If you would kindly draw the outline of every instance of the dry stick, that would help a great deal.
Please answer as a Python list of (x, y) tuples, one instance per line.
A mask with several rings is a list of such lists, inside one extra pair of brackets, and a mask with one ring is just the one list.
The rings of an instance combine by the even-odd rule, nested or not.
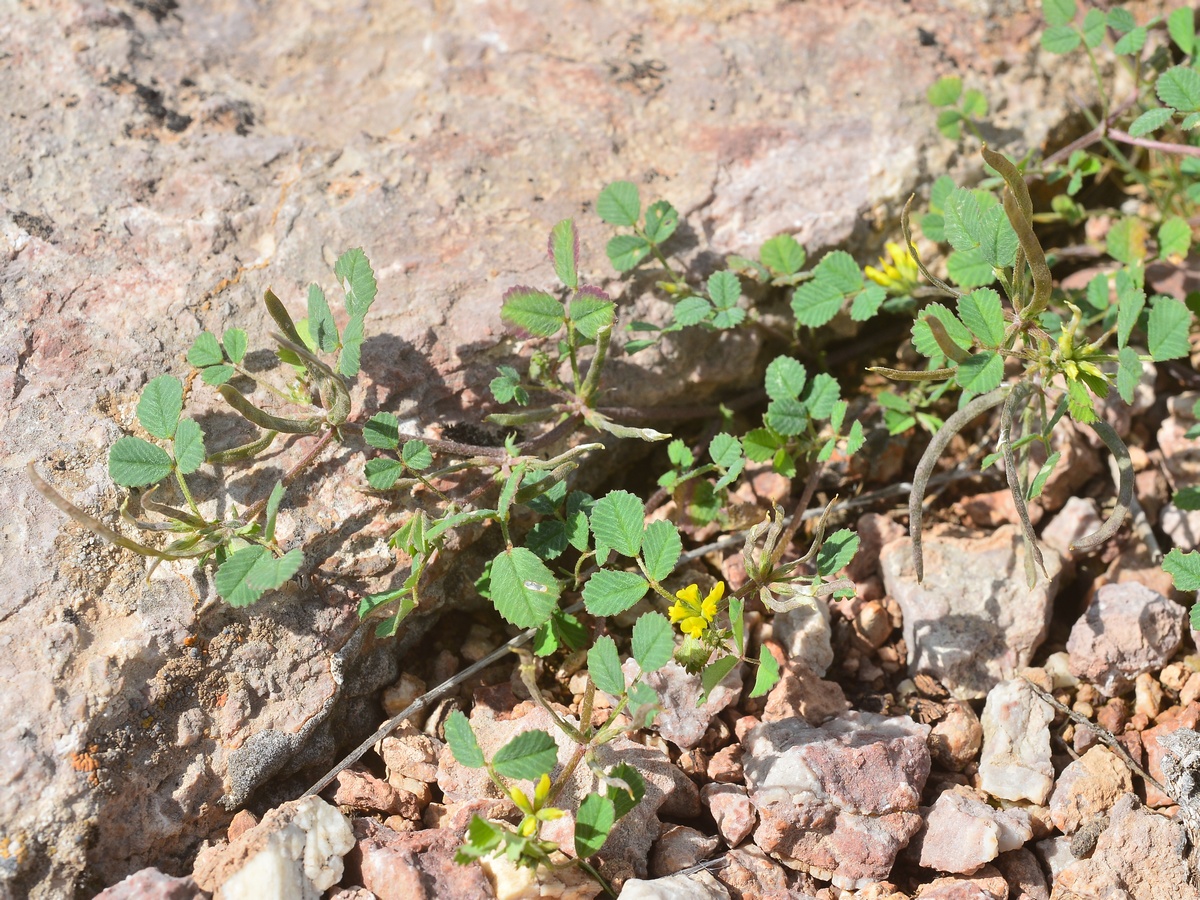
[[(800, 526), (824, 469), (824, 463), (818, 461), (810, 473), (800, 498), (787, 522), (785, 529), (777, 545), (780, 553), (785, 553), (790, 546)], [(778, 560), (773, 560), (772, 565), (778, 564)]]
[[(1003, 410), (1001, 421), (1000, 443), (1005, 463), (1007, 480), (1023, 530), (1026, 553), (1031, 554), (1038, 567), (1046, 574), (1045, 566), (1029, 514), (1018, 470), (1016, 456), (1011, 443), (1011, 428), (1016, 407), (1028, 397), (1031, 387), (1027, 382), (1020, 382), (1010, 393)], [(1028, 555), (1026, 566), (1031, 588), (1037, 578)]]
[(1136, 137), (1119, 130), (1111, 129), (1106, 133), (1109, 138), (1122, 143), (1173, 154), (1195, 157), (1200, 157), (1200, 147)]
[(1133, 466), (1128, 449), (1112, 427), (1103, 421), (1096, 421), (1090, 425), (1108, 448), (1116, 462), (1119, 473), (1118, 498), (1112, 513), (1106, 522), (1095, 532), (1080, 538), (1072, 543), (1071, 549), (1087, 552), (1096, 549), (1116, 535), (1129, 511), (1133, 495), (1134, 479)]
[(921, 527), (924, 494), (934, 467), (954, 436), (976, 417), (1005, 401), (1010, 389), (1005, 385), (978, 397), (949, 417), (933, 437), (919, 463), (913, 478), (913, 489), (909, 500), (910, 534), (912, 545), (914, 566), (918, 583), (923, 579), (923, 561), (921, 543)]
[(1171, 791), (1133, 759), (1126, 748), (1110, 731), (1095, 723), (1058, 701), (1055, 697), (1025, 676), (1023, 679), (1041, 699), (1079, 725), (1085, 726), (1095, 734), (1099, 740), (1115, 752), (1132, 772), (1141, 776), (1148, 784), (1152, 785), (1164, 794), (1179, 802)]

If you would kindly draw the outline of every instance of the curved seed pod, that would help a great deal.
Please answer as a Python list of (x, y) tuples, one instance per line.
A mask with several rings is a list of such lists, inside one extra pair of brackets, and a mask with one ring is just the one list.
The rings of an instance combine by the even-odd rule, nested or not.
[(942, 381), (953, 377), (957, 371), (953, 368), (943, 368), (925, 371), (900, 370), (891, 368), (874, 366), (875, 367), (867, 367), (867, 371), (881, 375), (895, 381), (910, 382)]
[(611, 337), (612, 325), (607, 325), (597, 329), (596, 344), (596, 351), (588, 371), (581, 386), (578, 387), (577, 395), (584, 404), (590, 406), (599, 384), (600, 377), (604, 367)]
[(303, 345), (303, 341), (298, 332), (290, 315), (283, 304), (269, 287), (264, 294), (264, 302), (270, 315), (283, 332), (285, 336), (295, 344)]
[(1118, 495), (1117, 502), (1111, 515), (1097, 531), (1078, 539), (1071, 544), (1073, 550), (1088, 551), (1095, 549), (1111, 539), (1119, 530), (1130, 510), (1134, 487), (1134, 478), (1133, 467), (1128, 448), (1109, 424), (1103, 421), (1096, 421), (1090, 424), (1112, 454), (1117, 464), (1119, 474)]
[(1032, 301), (1021, 310), (1022, 320), (1031, 320), (1040, 314), (1047, 306), (1051, 291), (1051, 277), (1043, 249), (1032, 228), (1032, 203), (1025, 180), (1014, 164), (1003, 155), (992, 151), (984, 145), (981, 152), (985, 161), (1003, 177), (1008, 188), (1004, 204), (1004, 209), (1015, 232), (1033, 277), (1034, 288)]
[(229, 449), (215, 452), (208, 455), (206, 462), (212, 465), (223, 465), (228, 463), (248, 460), (269, 447), (277, 435), (277, 431), (267, 430), (260, 439)]
[(313, 434), (320, 430), (322, 418), (311, 418), (304, 420), (296, 420), (274, 416), (254, 406), (238, 391), (229, 384), (223, 384), (218, 387), (218, 391), (230, 406), (252, 423), (270, 431), (294, 434)]
[(1033, 569), (1033, 561), (1046, 574), (1044, 560), (1030, 518), (1018, 471), (1016, 456), (1011, 443), (1011, 432), (1013, 419), (1018, 407), (1025, 401), (1032, 389), (1028, 382), (1022, 382), (1014, 387), (1004, 405), (1001, 422), (1000, 442), (1005, 464), (1007, 480), (1017, 513), (1022, 525), (1026, 552), (1026, 568), (1031, 588), (1036, 581), (1036, 573)]
[(144, 556), (168, 559), (195, 557), (212, 548), (206, 548), (202, 551), (178, 552), (163, 551), (136, 542), (117, 532), (72, 503), (56, 491), (50, 484), (43, 480), (32, 461), (27, 465), (27, 473), (36, 490), (63, 513), (75, 521), (114, 544)]
[(927, 315), (922, 319), (929, 328), (939, 348), (946, 357), (957, 363), (961, 363), (970, 357), (969, 351), (965, 350), (951, 338), (942, 321), (933, 315)]
[(305, 346), (276, 333), (269, 335), (279, 344), (297, 355), (316, 383), (323, 407), (327, 410), (326, 420), (335, 427), (345, 422), (349, 415), (351, 407), (351, 400), (343, 379)]
[(914, 565), (918, 583), (923, 580), (923, 562), (921, 544), (921, 528), (924, 494), (934, 467), (954, 435), (982, 413), (997, 406), (1005, 400), (1010, 390), (1009, 386), (1002, 386), (992, 391), (975, 398), (947, 419), (943, 425), (935, 434), (919, 463), (913, 478), (913, 487), (909, 500), (910, 536), (912, 540)]
[[(129, 498), (122, 503), (121, 510), (122, 517), (144, 529), (153, 531), (176, 530), (181, 523), (195, 529), (205, 528), (209, 523), (189, 512), (153, 500), (152, 496), (159, 486), (155, 484), (140, 497), (140, 504), (144, 510), (157, 513), (173, 519), (176, 523), (153, 523), (135, 519), (127, 510)], [(129, 495), (133, 497), (133, 490)]]
[(957, 298), (962, 296), (962, 292), (955, 289), (940, 279), (932, 275), (921, 260), (912, 239), (910, 224), (910, 208), (915, 195), (910, 195), (902, 213), (901, 223), (903, 236), (909, 253), (923, 275), (933, 284), (948, 294)]

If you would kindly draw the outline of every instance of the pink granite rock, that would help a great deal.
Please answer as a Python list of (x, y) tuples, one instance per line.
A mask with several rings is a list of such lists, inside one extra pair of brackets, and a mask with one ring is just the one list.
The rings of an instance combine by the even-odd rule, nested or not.
[(926, 824), (921, 840), (920, 865), (943, 872), (971, 875), (1003, 853), (1020, 848), (1033, 836), (1029, 814), (1017, 808), (1001, 810), (988, 805), (980, 795), (971, 789), (963, 787), (944, 791), (925, 816)]
[(1095, 746), (1088, 750), (1083, 756), (1069, 764), (1058, 777), (1049, 805), (1051, 816), (1055, 826), (1065, 834), (1073, 834), (1078, 828), (1107, 813), (1120, 797), (1133, 790), (1132, 778), (1126, 765), (1111, 751), (1103, 747)]
[(97, 894), (93, 900), (202, 900), (206, 896), (191, 877), (174, 877), (166, 875), (155, 868), (148, 868), (139, 871)]
[(757, 822), (757, 818), (754, 807), (747, 795), (746, 788), (740, 785), (711, 783), (701, 787), (701, 798), (716, 823), (718, 831), (728, 847), (736, 848), (753, 830)]
[(979, 786), (994, 797), (1014, 801), (1027, 800), (1039, 805), (1045, 803), (1051, 792), (1054, 782), (1054, 769), (1051, 761), (1049, 727), (1053, 717), (1053, 710), (1037, 696), (1025, 681), (1020, 679), (1000, 683), (990, 692), (981, 718), (983, 741), (979, 772)]

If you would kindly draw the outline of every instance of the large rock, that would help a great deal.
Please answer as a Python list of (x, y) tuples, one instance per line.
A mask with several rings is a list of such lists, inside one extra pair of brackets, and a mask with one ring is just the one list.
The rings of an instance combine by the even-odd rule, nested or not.
[[(1081, 63), (1048, 57), (1054, 77), (1028, 77), (1039, 58), (1025, 43), (1039, 14), (980, 13), (969, 1), (930, 11), (874, 0), (854, 6), (748, 2), (645, 4), (629, 0), (414, 4), (405, 0), (311, 4), (238, 0), (50, 0), (5, 7), (0, 146), (6, 160), (0, 202), (0, 499), (5, 590), (0, 598), (0, 677), (3, 681), (0, 830), (27, 851), (0, 875), (0, 896), (62, 898), (103, 888), (154, 860), (167, 872), (184, 872), (200, 841), (226, 827), (233, 809), (271, 778), (323, 766), (374, 727), (365, 698), (393, 679), (400, 645), (378, 647), (357, 633), (353, 599), (329, 582), (348, 577), (359, 591), (397, 583), (376, 502), (345, 487), (360, 482), (358, 448), (332, 453), (338, 478), (297, 482), (279, 533), (323, 574), (319, 589), (290, 590), (249, 610), (196, 609), (213, 599), (210, 578), (167, 566), (147, 585), (142, 562), (69, 524), (31, 489), (23, 468), (34, 459), (75, 502), (110, 517), (121, 501), (105, 472), (105, 451), (132, 423), (135, 392), (155, 373), (187, 371), (182, 356), (199, 330), (241, 325), (264, 347), (268, 324), (258, 299), (268, 283), (297, 311), (306, 282), (332, 283), (328, 265), (339, 249), (364, 246), (381, 280), (355, 396), (359, 406), (389, 408), (419, 429), (483, 417), (495, 364), (514, 354), (499, 318), (499, 295), (512, 283), (551, 281), (542, 251), (548, 226), (567, 215), (580, 217), (587, 278), (616, 286), (601, 249), (611, 231), (586, 211), (605, 182), (627, 177), (671, 198), (685, 217), (677, 244), (703, 275), (714, 254), (748, 250), (778, 231), (794, 232), (813, 251), (847, 242), (869, 246), (918, 182), (943, 169), (956, 150), (935, 132), (924, 89), (946, 70), (988, 83), (1000, 130), (1016, 124), (1035, 145), (1073, 109), (1069, 85), (1083, 86)], [(720, 336), (698, 333), (641, 357), (664, 404), (755, 381), (755, 331)], [(423, 599), (423, 612), (469, 594), (477, 569), (447, 569)], [(616, 358), (613, 402), (645, 402), (646, 372)], [(624, 305), (632, 319), (666, 315), (666, 303), (641, 297), (637, 280)], [(226, 486), (239, 507), (261, 478)], [(300, 439), (269, 466), (289, 466), (308, 446)], [(229, 419), (206, 416), (210, 438), (224, 434)], [(219, 476), (204, 474), (205, 494), (223, 492)]]
[(927, 673), (941, 681), (958, 700), (982, 698), (996, 684), (1028, 665), (1046, 635), (1063, 565), (1057, 553), (1046, 546), (1041, 548), (1048, 578), (1040, 573), (1032, 590), (1026, 580), (1021, 532), (1017, 526), (1002, 526), (987, 537), (978, 537), (944, 528), (930, 528), (923, 537), (924, 581), (918, 585), (913, 565), (911, 540), (907, 536), (884, 546), (879, 560), (887, 592), (899, 602), (903, 615), (903, 632), (908, 651), (909, 674)]
[(1001, 683), (989, 693), (981, 719), (983, 734), (982, 752), (979, 767), (979, 784), (982, 789), (996, 798), (1013, 801), (1027, 800), (1038, 805), (1044, 804), (1050, 795), (1054, 784), (1054, 770), (1051, 760), (1049, 726), (1054, 716), (1052, 708), (1037, 696), (1027, 682), (1018, 679)]
[(896, 856), (923, 824), (917, 808), (931, 762), (926, 743), (929, 728), (906, 717), (885, 717), (869, 713), (851, 712), (816, 728), (798, 719), (765, 722), (752, 729), (744, 738), (746, 784), (760, 820), (753, 842), (786, 865), (846, 888), (859, 888), (888, 876)]

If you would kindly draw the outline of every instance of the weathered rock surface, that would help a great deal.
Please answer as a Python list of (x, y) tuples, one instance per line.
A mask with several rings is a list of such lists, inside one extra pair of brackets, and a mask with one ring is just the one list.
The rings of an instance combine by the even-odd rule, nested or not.
[(156, 869), (150, 868), (137, 872), (98, 894), (94, 900), (203, 900), (206, 896), (190, 876), (179, 878), (168, 876)]
[(1064, 896), (1121, 896), (1120, 891), (1126, 896), (1154, 900), (1196, 900), (1200, 894), (1190, 878), (1188, 855), (1188, 839), (1183, 825), (1145, 809), (1133, 794), (1127, 794), (1113, 807), (1108, 827), (1099, 835), (1092, 856), (1069, 865), (1057, 873), (1054, 882), (1056, 894), (1061, 890)]
[(715, 851), (720, 841), (717, 836), (706, 834), (694, 828), (682, 825), (672, 825), (664, 828), (653, 848), (650, 859), (650, 872), (657, 877), (672, 875), (690, 867), (707, 858)]
[(1161, 667), (1168, 661), (1182, 642), (1186, 615), (1184, 608), (1151, 588), (1135, 582), (1122, 582), (1101, 586), (1084, 614), (1073, 626), (1067, 646), (1072, 672), (1090, 681), (1108, 696), (1114, 696), (1128, 689), (1139, 674)]
[(908, 651), (909, 674), (926, 673), (940, 680), (958, 700), (984, 697), (993, 686), (1029, 664), (1036, 649), (1045, 638), (1062, 567), (1058, 553), (1045, 546), (1042, 551), (1049, 579), (1040, 574), (1032, 591), (1026, 581), (1022, 538), (1017, 526), (1003, 526), (987, 537), (976, 537), (944, 528), (930, 528), (923, 538), (924, 582), (916, 583), (910, 539), (906, 537), (890, 543), (881, 550), (880, 565), (887, 593), (896, 599), (903, 611), (903, 632)]
[(929, 728), (906, 717), (888, 717), (852, 711), (817, 728), (795, 719), (761, 723), (744, 738), (746, 780), (750, 797), (758, 812), (760, 823), (753, 836), (756, 844), (786, 865), (849, 889), (887, 877), (897, 854), (923, 824), (916, 810), (931, 763), (925, 741)]
[(737, 847), (753, 830), (758, 821), (754, 807), (747, 795), (745, 787), (735, 784), (710, 783), (701, 787), (701, 799), (709, 811), (725, 844), (731, 848)]
[(921, 838), (920, 865), (943, 872), (971, 875), (1003, 853), (1021, 848), (1033, 835), (1029, 814), (1018, 808), (1000, 810), (988, 805), (982, 797), (973, 790), (963, 787), (944, 791), (925, 816), (925, 828)]
[(1096, 746), (1067, 766), (1059, 776), (1049, 803), (1050, 813), (1055, 826), (1064, 833), (1070, 835), (1083, 825), (1104, 814), (1124, 795), (1133, 789), (1132, 779), (1127, 767), (1111, 750)]
[[(690, 749), (700, 742), (713, 718), (724, 709), (739, 699), (742, 690), (743, 666), (739, 664), (719, 683), (709, 693), (703, 704), (697, 704), (704, 691), (700, 674), (691, 674), (676, 661), (672, 660), (658, 670), (645, 675), (643, 680), (657, 692), (663, 710), (655, 719), (652, 726), (662, 737), (682, 749)], [(630, 659), (622, 666), (627, 682), (638, 675), (639, 668), (635, 660)]]
[[(459, 866), (452, 857), (462, 843), (470, 819), (476, 811), (468, 808), (461, 811), (447, 827), (399, 834), (370, 818), (356, 818), (353, 823), (355, 846), (346, 859), (348, 874), (382, 900), (444, 900), (451, 897), (491, 898), (495, 896), (492, 883), (480, 865)], [(487, 811), (480, 807), (477, 812), (486, 817)]]
[(824, 598), (816, 598), (812, 604), (805, 604), (774, 616), (772, 620), (772, 637), (784, 648), (788, 659), (805, 665), (822, 678), (834, 659), (831, 641), (830, 611)]
[[(499, 318), (499, 296), (510, 284), (550, 279), (542, 251), (548, 226), (567, 215), (580, 216), (587, 278), (610, 280), (601, 248), (610, 231), (584, 212), (605, 182), (626, 177), (668, 195), (683, 214), (681, 253), (706, 269), (709, 252), (747, 251), (778, 231), (794, 232), (813, 251), (840, 243), (871, 244), (916, 183), (941, 170), (955, 151), (936, 134), (923, 91), (947, 68), (988, 76), (1000, 141), (1019, 132), (1036, 144), (1074, 107), (1065, 88), (1082, 69), (1055, 57), (1053, 77), (1028, 78), (1036, 57), (1024, 48), (1037, 14), (980, 13), (971, 3), (929, 9), (872, 0), (846, 15), (840, 5), (746, 2), (649, 6), (629, 0), (424, 5), (395, 0), (369, 4), (53, 0), (6, 9), (0, 141), (6, 160), (0, 202), (0, 501), (5, 517), (0, 554), (8, 577), (0, 604), (1, 719), (0, 830), (29, 851), (0, 881), (4, 897), (66, 897), (112, 884), (152, 859), (169, 872), (184, 872), (199, 842), (225, 828), (233, 809), (270, 778), (333, 761), (338, 740), (352, 742), (369, 730), (366, 697), (394, 679), (397, 648), (360, 640), (352, 600), (337, 588), (291, 589), (248, 610), (195, 610), (212, 597), (211, 578), (167, 566), (147, 586), (142, 563), (68, 524), (31, 489), (23, 466), (36, 459), (64, 493), (91, 511), (110, 516), (120, 503), (105, 470), (105, 451), (133, 422), (133, 395), (152, 374), (186, 371), (182, 356), (199, 330), (239, 325), (262, 347), (267, 321), (258, 300), (268, 283), (294, 308), (307, 281), (330, 283), (329, 263), (340, 249), (362, 245), (374, 261), (382, 290), (371, 317), (356, 402), (395, 411), (418, 428), (481, 419), (495, 363), (513, 355)], [(359, 477), (356, 448), (338, 453), (339, 484), (299, 482), (304, 508), (286, 507), (279, 533), (330, 581), (349, 575), (359, 588), (396, 582), (374, 501), (340, 486)], [(749, 383), (757, 338), (750, 332), (724, 335), (716, 353), (703, 333), (646, 355), (660, 402), (697, 395), (701, 360), (706, 391)], [(447, 571), (422, 602), (425, 611), (468, 594), (476, 571)], [(646, 375), (618, 357), (612, 371), (615, 401), (643, 402)], [(630, 317), (651, 318), (668, 308), (632, 291)], [(226, 486), (239, 507), (260, 484), (244, 480)], [(269, 466), (289, 465), (306, 449), (302, 439)], [(229, 429), (219, 413), (203, 419), (211, 438)], [(221, 475), (202, 475), (206, 495), (221, 489)]]
[(729, 900), (731, 893), (709, 872), (701, 871), (690, 875), (678, 874), (651, 880), (631, 879), (625, 883), (619, 896), (620, 900)]
[(1050, 795), (1054, 782), (1054, 769), (1051, 763), (1049, 726), (1053, 719), (1053, 710), (1037, 696), (1024, 680), (1017, 679), (999, 684), (989, 693), (981, 719), (983, 734), (982, 752), (979, 767), (979, 786), (994, 797), (1011, 801), (1026, 800), (1043, 805)]

